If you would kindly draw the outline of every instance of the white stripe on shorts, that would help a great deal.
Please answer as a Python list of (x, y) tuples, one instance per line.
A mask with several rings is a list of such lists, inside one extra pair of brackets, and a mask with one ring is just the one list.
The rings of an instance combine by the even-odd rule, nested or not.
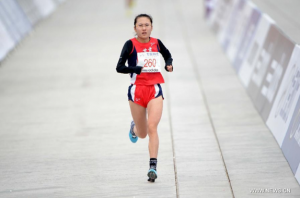
[(158, 96), (160, 89), (159, 91), (159, 86), (156, 84), (154, 85), (155, 89), (155, 97), (157, 97), (157, 94)]
[(131, 88), (130, 92), (132, 93), (130, 93), (133, 101), (135, 101), (135, 93), (136, 85), (133, 85)]

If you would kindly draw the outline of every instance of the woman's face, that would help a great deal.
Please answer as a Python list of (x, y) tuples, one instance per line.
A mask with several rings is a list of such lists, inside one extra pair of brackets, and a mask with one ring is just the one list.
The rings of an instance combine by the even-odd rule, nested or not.
[(137, 20), (136, 24), (134, 28), (136, 33), (138, 37), (144, 40), (144, 39), (148, 39), (150, 36), (152, 29), (152, 25), (150, 19), (147, 17), (139, 17)]

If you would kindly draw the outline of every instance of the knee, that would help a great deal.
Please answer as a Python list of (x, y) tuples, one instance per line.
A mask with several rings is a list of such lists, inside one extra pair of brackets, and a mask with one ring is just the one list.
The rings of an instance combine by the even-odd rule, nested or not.
[(147, 129), (143, 130), (139, 129), (141, 130), (138, 130), (138, 134), (137, 132), (138, 137), (142, 139), (146, 138), (147, 134)]
[(139, 138), (143, 139), (146, 138), (147, 134), (148, 133), (143, 133), (139, 135)]
[(157, 133), (157, 125), (153, 123), (149, 122), (148, 125), (148, 134), (151, 134), (149, 135), (156, 133)]

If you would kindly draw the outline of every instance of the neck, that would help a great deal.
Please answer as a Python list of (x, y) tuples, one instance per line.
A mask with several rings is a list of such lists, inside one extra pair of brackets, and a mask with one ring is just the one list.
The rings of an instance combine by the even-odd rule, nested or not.
[(136, 39), (141, 43), (148, 43), (150, 40), (150, 38), (142, 39), (144, 38), (137, 37)]

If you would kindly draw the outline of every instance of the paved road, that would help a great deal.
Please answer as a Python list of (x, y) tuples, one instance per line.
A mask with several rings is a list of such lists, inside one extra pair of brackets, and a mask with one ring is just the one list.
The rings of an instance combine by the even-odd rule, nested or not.
[[(119, 0), (103, 1), (91, 0), (87, 1), (73, 0), (63, 3), (56, 12), (36, 27), (35, 31), (20, 44), (0, 66), (0, 171), (0, 197), (10, 198), (69, 197), (214, 197), (226, 198), (231, 197), (241, 198), (257, 196), (262, 197), (300, 197), (300, 188), (274, 138), (260, 117), (213, 34), (208, 28), (203, 19), (202, 1), (165, 0), (137, 1), (131, 10), (125, 7), (125, 2)], [(148, 167), (147, 139), (139, 140), (137, 144), (129, 143), (128, 132), (131, 119), (126, 93), (130, 77), (116, 73), (115, 68), (121, 49), (126, 40), (134, 36), (133, 19), (137, 13), (151, 13), (154, 19), (152, 36), (160, 38), (172, 53), (174, 60), (174, 73), (163, 73), (166, 81), (163, 87), (165, 97), (163, 117), (159, 126), (160, 146), (158, 161), (158, 171), (159, 177), (155, 183), (148, 183), (146, 175)], [(267, 193), (261, 194), (249, 193), (253, 188), (291, 188), (291, 193)]]

